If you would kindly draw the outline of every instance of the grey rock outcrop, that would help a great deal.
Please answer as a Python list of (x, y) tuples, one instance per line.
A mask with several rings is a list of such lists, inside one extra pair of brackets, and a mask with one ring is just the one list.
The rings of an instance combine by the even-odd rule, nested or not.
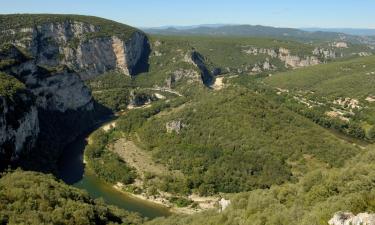
[(304, 58), (302, 58), (298, 56), (292, 55), (290, 51), (287, 49), (283, 48), (279, 48), (279, 52), (278, 57), (281, 61), (285, 62), (285, 65), (294, 68), (305, 67), (307, 66), (316, 65), (321, 63), (317, 57), (313, 56), (307, 56)]
[[(319, 48), (314, 49), (311, 55), (307, 55), (303, 57), (292, 54), (290, 50), (285, 48), (272, 49), (252, 47), (248, 48), (249, 47), (243, 46), (247, 48), (242, 50), (244, 53), (252, 55), (257, 55), (261, 54), (266, 55), (272, 58), (276, 58), (285, 63), (285, 67), (297, 68), (320, 64), (322, 62), (320, 59), (326, 60), (336, 58), (336, 53), (331, 50)], [(252, 70), (252, 72), (261, 72), (266, 70), (270, 70), (272, 68), (269, 64), (268, 66), (267, 61), (263, 64), (263, 68), (260, 67), (260, 65), (255, 65)]]
[(170, 77), (166, 79), (165, 83), (168, 88), (172, 88), (173, 85), (178, 82), (182, 80), (186, 79), (188, 83), (197, 82), (201, 80), (201, 76), (200, 75), (196, 70), (190, 69), (179, 69), (171, 73)]
[(375, 225), (375, 214), (361, 213), (357, 215), (352, 214), (354, 213), (346, 212), (338, 212), (329, 220), (328, 224), (331, 225)]
[(313, 55), (314, 55), (321, 58), (326, 59), (324, 60), (330, 59), (334, 59), (338, 56), (336, 56), (336, 52), (333, 50), (321, 48), (315, 48), (313, 51)]
[[(70, 142), (94, 123), (96, 116), (95, 104), (93, 100), (90, 92), (79, 75), (65, 66), (52, 70), (36, 65), (35, 60), (25, 57), (21, 51), (14, 47), (8, 49), (0, 52), (0, 60), (14, 60), (16, 63), (2, 71), (10, 75), (15, 77), (25, 85), (25, 94), (17, 94), (13, 105), (9, 100), (2, 99), (2, 105), (0, 113), (1, 120), (0, 125), (1, 134), (0, 145), (4, 149), (1, 154), (0, 159), (4, 165), (17, 161), (21, 156), (28, 159), (23, 161), (29, 163), (37, 159), (36, 155), (41, 158), (43, 162), (54, 164), (53, 160), (57, 160), (64, 146)], [(42, 163), (35, 163), (40, 167), (47, 168)], [(39, 154), (35, 154), (37, 150)]]
[[(133, 76), (148, 69), (148, 59), (150, 52), (150, 45), (147, 37), (143, 32), (106, 20), (95, 18), (85, 18), (78, 16), (42, 16), (37, 17), (25, 16), (33, 21), (25, 23), (21, 22), (12, 27), (0, 31), (0, 43), (14, 46), (9, 48), (1, 48), (0, 53), (0, 60), (15, 62), (2, 68), (1, 71), (15, 77), (25, 85), (30, 101), (24, 96), (18, 96), (19, 101), (13, 106), (9, 100), (0, 98), (0, 157), (1, 165), (5, 165), (19, 158), (23, 158), (27, 161), (33, 161), (37, 158), (41, 159), (40, 162), (56, 165), (56, 161), (60, 155), (63, 148), (95, 123), (100, 115), (110, 112), (95, 102), (84, 80), (92, 78), (105, 72), (115, 70), (127, 75)], [(117, 30), (113, 32), (107, 28), (103, 30), (102, 23), (112, 27)], [(7, 24), (12, 24), (11, 17), (4, 16)], [(45, 170), (42, 164), (35, 163)], [(17, 109), (17, 113), (9, 114), (13, 111)], [(22, 104), (23, 100), (28, 103)], [(18, 106), (23, 108), (18, 110)], [(92, 25), (90, 21), (94, 21)]]
[(30, 96), (31, 94), (27, 92), (22, 92), (16, 94), (10, 98), (6, 97), (0, 97), (0, 169), (4, 169), (10, 162), (17, 159), (22, 151), (30, 151), (35, 146), (37, 138), (39, 134), (39, 128), (38, 111), (34, 104), (34, 99)]
[(23, 39), (14, 39), (13, 44), (24, 47), (29, 50), (35, 59), (37, 64), (45, 65), (52, 67), (60, 65), (65, 65), (74, 70), (80, 75), (82, 79), (89, 79), (105, 72), (113, 70), (117, 70), (127, 75), (134, 75), (147, 69), (148, 65), (148, 57), (150, 52), (150, 48), (147, 36), (143, 33), (139, 31), (134, 31), (127, 40), (123, 40), (116, 36), (97, 36), (93, 35), (100, 30), (100, 28), (87, 23), (71, 21), (46, 23), (32, 27), (21, 28), (23, 30), (16, 30), (14, 35), (23, 31)]
[(179, 120), (172, 120), (174, 121), (170, 121), (166, 123), (166, 127), (167, 133), (171, 133), (175, 132), (175, 133), (179, 134), (181, 130), (184, 126), (184, 124)]

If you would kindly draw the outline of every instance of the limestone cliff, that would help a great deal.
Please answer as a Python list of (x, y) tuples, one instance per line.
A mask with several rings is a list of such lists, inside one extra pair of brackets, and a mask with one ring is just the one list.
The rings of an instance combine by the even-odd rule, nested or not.
[[(69, 17), (64, 20), (55, 20), (47, 19), (35, 22), (29, 25), (26, 22), (15, 28), (6, 29), (0, 32), (0, 37), (17, 46), (27, 49), (35, 59), (36, 64), (52, 67), (60, 65), (65, 65), (74, 70), (80, 75), (82, 79), (88, 79), (94, 77), (107, 71), (117, 70), (127, 75), (135, 75), (148, 69), (148, 56), (150, 52), (150, 48), (147, 36), (144, 33), (133, 28), (123, 31), (130, 33), (125, 37), (121, 37), (121, 32), (103, 32), (103, 23), (109, 21), (101, 21), (99, 18), (91, 19), (96, 22), (92, 24), (81, 18)], [(109, 28), (114, 25), (108, 24)], [(29, 18), (34, 20), (34, 17)]]
[(147, 36), (142, 32), (122, 24), (94, 17), (51, 15), (22, 15), (14, 15), (0, 16), (0, 71), (18, 79), (25, 87), (25, 94), (18, 94), (12, 99), (0, 98), (0, 160), (3, 165), (17, 161), (22, 165), (36, 169), (49, 170), (48, 165), (56, 165), (56, 161), (66, 145), (94, 124), (99, 118), (109, 111), (95, 102), (88, 87), (84, 84), (84, 80), (89, 79), (108, 71), (115, 70), (131, 76), (148, 69), (148, 57), (150, 50)]
[(0, 96), (0, 169), (4, 169), (12, 161), (16, 160), (22, 151), (30, 151), (35, 145), (39, 132), (39, 126), (38, 113), (34, 103), (34, 99), (30, 97), (30, 93), (22, 91), (10, 97)]
[[(281, 47), (276, 49), (259, 48), (255, 47), (252, 47), (241, 50), (245, 53), (251, 55), (256, 55), (261, 54), (266, 55), (272, 58), (276, 58), (285, 63), (285, 67), (296, 68), (303, 67), (320, 64), (324, 62), (323, 60), (333, 59), (337, 57), (336, 56), (334, 51), (318, 48), (314, 49), (309, 55), (303, 56), (294, 55), (289, 49)], [(265, 71), (271, 68), (267, 60), (263, 64), (263, 69)], [(257, 64), (253, 69), (253, 72), (260, 72), (263, 70)]]
[(206, 61), (204, 57), (198, 52), (197, 51), (193, 51), (191, 54), (191, 60), (193, 63), (199, 70), (201, 74), (201, 78), (203, 83), (207, 86), (213, 85), (214, 77), (211, 72), (208, 68), (205, 61)]
[[(25, 86), (25, 92), (14, 96), (1, 99), (0, 116), (0, 143), (2, 155), (0, 160), (4, 162), (4, 164), (13, 162), (20, 158), (28, 158), (27, 163), (29, 164), (37, 158), (52, 162), (57, 159), (64, 146), (75, 138), (95, 121), (97, 114), (90, 90), (86, 86), (78, 74), (64, 66), (52, 69), (45, 68), (36, 64), (34, 58), (27, 58), (22, 51), (15, 47), (9, 47), (5, 50), (0, 51), (0, 61), (12, 61), (14, 64), (2, 69), (2, 71), (9, 75), (18, 79)], [(39, 161), (36, 163), (43, 167), (43, 162)], [(36, 150), (39, 154), (34, 154)]]

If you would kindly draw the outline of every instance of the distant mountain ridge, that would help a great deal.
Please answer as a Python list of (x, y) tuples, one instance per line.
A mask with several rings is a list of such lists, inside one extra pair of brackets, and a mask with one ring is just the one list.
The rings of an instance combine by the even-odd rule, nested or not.
[[(201, 35), (212, 36), (225, 36), (248, 37), (263, 37), (288, 39), (306, 42), (347, 41), (359, 44), (366, 44), (375, 46), (375, 37), (368, 37), (349, 34), (344, 33), (345, 30), (340, 30), (343, 32), (334, 32), (335, 30), (321, 30), (318, 28), (314, 30), (307, 30), (292, 28), (286, 28), (266, 26), (256, 25), (225, 25), (215, 24), (213, 25), (202, 25), (181, 27), (177, 26), (171, 26), (155, 28), (145, 28), (143, 29), (146, 33), (168, 35), (176, 35), (197, 36)], [(356, 31), (353, 29), (350, 33), (370, 33), (370, 30)]]
[(375, 29), (359, 28), (318, 28), (312, 27), (314, 28), (299, 28), (302, 30), (312, 32), (320, 31), (323, 32), (331, 32), (342, 33), (350, 35), (363, 36), (375, 36)]

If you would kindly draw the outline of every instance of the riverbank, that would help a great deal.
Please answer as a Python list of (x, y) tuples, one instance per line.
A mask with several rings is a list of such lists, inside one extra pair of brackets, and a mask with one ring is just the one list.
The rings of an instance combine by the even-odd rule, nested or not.
[(119, 191), (132, 196), (132, 197), (158, 204), (163, 206), (169, 208), (172, 213), (182, 214), (186, 214), (190, 215), (212, 209), (218, 209), (220, 197), (204, 197), (196, 195), (191, 195), (187, 198), (200, 206), (195, 208), (191, 207), (178, 207), (176, 206), (168, 200), (172, 195), (168, 193), (162, 193), (158, 196), (152, 195), (150, 196), (144, 193), (138, 194), (131, 193), (125, 190), (125, 185), (119, 182), (112, 186)]
[(90, 170), (89, 162), (84, 153), (84, 150), (90, 140), (90, 135), (97, 130), (115, 121), (116, 118), (103, 120), (94, 126), (84, 134), (71, 143), (66, 148), (66, 153), (61, 158), (59, 164), (59, 178), (68, 184), (85, 191), (94, 199), (99, 198), (103, 199), (107, 204), (116, 206), (127, 211), (138, 213), (144, 217), (151, 219), (159, 217), (165, 217), (171, 215), (170, 209), (162, 205), (153, 203), (151, 201), (143, 200), (139, 198), (135, 198), (131, 195), (117, 190), (110, 184), (101, 179)]
[[(220, 198), (212, 196), (210, 197), (203, 197), (196, 195), (192, 195), (185, 197), (174, 196), (169, 193), (158, 191), (156, 195), (151, 195), (144, 190), (143, 190), (145, 174), (152, 172), (157, 175), (169, 175), (184, 176), (178, 171), (171, 172), (166, 168), (153, 162), (150, 156), (145, 152), (137, 147), (135, 143), (127, 141), (125, 138), (119, 138), (116, 142), (108, 144), (107, 149), (116, 154), (130, 166), (134, 168), (139, 176), (133, 184), (125, 185), (118, 181), (115, 185), (111, 184), (111, 187), (124, 194), (140, 200), (142, 200), (168, 208), (172, 213), (187, 214), (192, 214), (212, 209), (217, 209)], [(116, 127), (116, 120), (112, 120), (107, 122), (96, 130), (102, 129), (105, 133), (109, 132)], [(188, 207), (179, 207), (169, 200), (173, 198), (183, 198), (191, 202)], [(83, 155), (83, 161), (86, 165), (86, 169), (90, 170), (90, 163), (85, 153)], [(92, 135), (89, 135), (86, 140), (88, 145), (93, 144)], [(142, 193), (131, 193), (132, 188), (135, 188)]]

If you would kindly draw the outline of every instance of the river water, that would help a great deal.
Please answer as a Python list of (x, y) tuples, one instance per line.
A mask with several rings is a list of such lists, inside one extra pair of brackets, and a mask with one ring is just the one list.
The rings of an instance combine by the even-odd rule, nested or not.
[(166, 207), (133, 197), (132, 196), (118, 191), (109, 184), (104, 182), (101, 180), (88, 170), (85, 170), (85, 165), (83, 161), (83, 155), (84, 149), (87, 144), (86, 139), (92, 132), (101, 127), (104, 123), (109, 123), (108, 119), (107, 121), (97, 125), (91, 131), (79, 137), (73, 142), (66, 147), (59, 163), (59, 176), (65, 183), (87, 191), (92, 198), (102, 198), (107, 203), (129, 211), (136, 212), (145, 217), (151, 218), (161, 217), (170, 215), (170, 211)]

